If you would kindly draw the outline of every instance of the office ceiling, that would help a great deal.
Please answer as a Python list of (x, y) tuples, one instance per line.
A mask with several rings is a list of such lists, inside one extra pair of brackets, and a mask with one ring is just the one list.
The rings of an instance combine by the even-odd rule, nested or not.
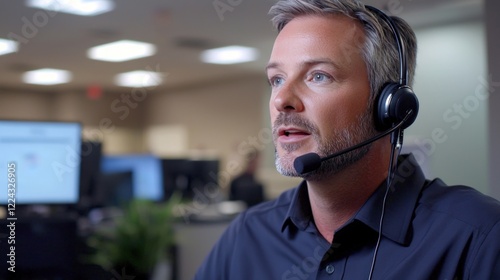
[[(115, 74), (135, 70), (150, 70), (161, 72), (166, 80), (155, 89), (168, 89), (202, 84), (210, 81), (237, 78), (248, 74), (262, 73), (268, 58), (275, 35), (267, 13), (274, 0), (115, 0), (116, 10), (93, 17), (85, 17), (61, 13), (51, 12), (26, 7), (23, 0), (16, 1), (0, 1), (0, 38), (16, 37), (21, 42), (19, 52), (0, 56), (0, 89), (20, 91), (33, 90), (48, 92), (59, 92), (79, 90), (86, 90), (91, 86), (96, 86), (110, 92), (128, 90), (112, 84)], [(447, 21), (460, 20), (482, 16), (482, 0), (366, 0), (364, 3), (387, 9), (409, 21), (415, 27)], [(116, 63), (91, 60), (86, 57), (87, 48), (122, 39), (129, 39), (147, 42), (157, 45), (158, 51), (154, 56), (125, 62)], [(235, 44), (256, 47), (260, 52), (259, 60), (253, 62), (231, 65), (203, 64), (199, 59), (200, 52), (205, 49)], [(48, 86), (37, 86), (24, 84), (20, 77), (25, 71), (48, 67), (68, 70), (73, 73), (73, 80), (67, 84)], [(214, 4), (226, 3), (227, 10), (217, 12)]]

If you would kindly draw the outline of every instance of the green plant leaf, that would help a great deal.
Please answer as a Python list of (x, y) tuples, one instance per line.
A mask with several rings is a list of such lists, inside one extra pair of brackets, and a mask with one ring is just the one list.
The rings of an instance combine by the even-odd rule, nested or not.
[(168, 258), (167, 250), (175, 242), (174, 237), (173, 225), (174, 221), (174, 209), (181, 201), (179, 193), (175, 193), (167, 202), (161, 203), (145, 200), (133, 200), (124, 210), (123, 216), (117, 219), (115, 227), (102, 229), (95, 232), (88, 240), (88, 245), (96, 251), (90, 258), (91, 262), (95, 263), (106, 269), (119, 266), (132, 266), (136, 271), (147, 273), (151, 271), (160, 259)]

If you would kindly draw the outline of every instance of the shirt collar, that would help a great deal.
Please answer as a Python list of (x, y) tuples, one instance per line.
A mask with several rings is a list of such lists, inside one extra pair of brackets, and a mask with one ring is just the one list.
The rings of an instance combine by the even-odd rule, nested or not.
[[(418, 198), (425, 181), (425, 177), (412, 154), (400, 156), (398, 160), (398, 167), (395, 173), (392, 185), (388, 191), (382, 228), (382, 235), (394, 241), (404, 245), (408, 243), (410, 238), (409, 229)], [(362, 222), (377, 232), (379, 231), (380, 220), (384, 196), (387, 190), (385, 180), (381, 185), (367, 201), (353, 218), (354, 219)]]
[(293, 223), (297, 228), (301, 230), (305, 230), (312, 218), (312, 211), (310, 205), (307, 188), (307, 184), (305, 180), (300, 183), (300, 184), (294, 191), (290, 205), (287, 212), (284, 220), (282, 224), (281, 231), (284, 231), (286, 227)]
[[(395, 173), (392, 186), (389, 191), (386, 203), (382, 232), (384, 236), (392, 240), (401, 244), (407, 244), (409, 241), (409, 228), (416, 203), (420, 192), (425, 182), (425, 178), (413, 155), (401, 155), (398, 161), (398, 167)], [(300, 230), (305, 230), (311, 221), (312, 216), (307, 189), (307, 183), (304, 180), (294, 191), (290, 205), (281, 228), (282, 231), (292, 223)], [(384, 197), (386, 190), (385, 180), (378, 189), (372, 195), (355, 215), (352, 220), (358, 220), (378, 232)]]

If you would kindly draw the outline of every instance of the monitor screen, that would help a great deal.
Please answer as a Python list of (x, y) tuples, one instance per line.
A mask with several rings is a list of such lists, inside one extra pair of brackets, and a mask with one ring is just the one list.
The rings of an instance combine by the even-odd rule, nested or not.
[(127, 206), (131, 202), (134, 197), (133, 180), (133, 171), (116, 171), (118, 172), (101, 173), (97, 182), (95, 191), (93, 197), (93, 207), (115, 207), (122, 208)]
[(138, 198), (156, 201), (161, 201), (163, 198), (163, 180), (161, 163), (160, 159), (152, 155), (107, 155), (102, 157), (101, 164), (101, 173), (108, 173), (130, 171), (132, 172), (133, 182), (133, 190), (134, 198)]
[(183, 198), (190, 200), (195, 199), (197, 195), (202, 197), (200, 199), (210, 198), (214, 192), (213, 187), (218, 185), (219, 163), (219, 159), (163, 159), (162, 164), (164, 179), (164, 189), (168, 198), (173, 192), (179, 192)]
[[(8, 182), (8, 178), (15, 181), (10, 185), (5, 184), (0, 193), (0, 203), (5, 205), (12, 202), (12, 198), (15, 198), (15, 204), (33, 205), (58, 204), (77, 204), (79, 196), (80, 155), (81, 143), (81, 124), (76, 122), (19, 121), (13, 120), (0, 120), (0, 178), (0, 182)], [(15, 192), (7, 189), (15, 188)]]

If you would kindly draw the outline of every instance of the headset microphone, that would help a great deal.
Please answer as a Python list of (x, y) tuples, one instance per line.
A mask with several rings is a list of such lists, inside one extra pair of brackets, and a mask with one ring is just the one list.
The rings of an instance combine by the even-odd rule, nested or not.
[[(404, 118), (397, 124), (390, 129), (386, 130), (386, 131), (356, 145), (352, 146), (348, 148), (322, 158), (318, 154), (314, 153), (310, 153), (297, 157), (294, 161), (294, 168), (298, 174), (302, 175), (315, 170), (319, 168), (322, 162), (341, 155), (362, 147), (367, 145), (401, 128), (403, 128), (408, 119), (413, 115), (413, 111), (409, 110)], [(402, 140), (397, 141), (403, 141)]]

